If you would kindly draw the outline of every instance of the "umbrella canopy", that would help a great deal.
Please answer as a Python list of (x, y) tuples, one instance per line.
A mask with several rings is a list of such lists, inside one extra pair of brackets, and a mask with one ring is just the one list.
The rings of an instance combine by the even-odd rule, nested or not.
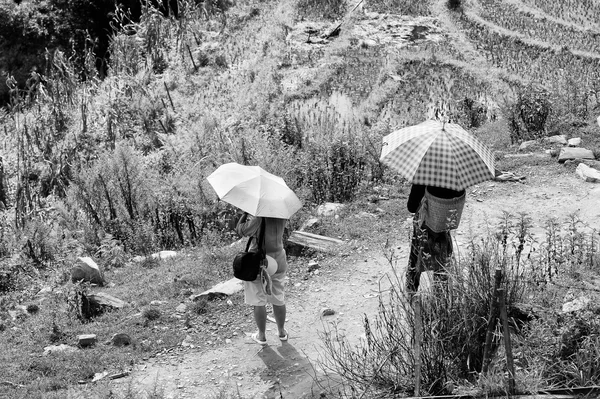
[(492, 152), (488, 147), (458, 125), (432, 120), (420, 124), (395, 131), (383, 138), (383, 145), (380, 160), (397, 171), (414, 184), (442, 187), (452, 189), (457, 191), (494, 177), (494, 157)]
[(289, 219), (302, 205), (295, 193), (288, 187), (283, 179), (268, 172), (257, 166), (247, 166), (236, 163), (223, 164), (206, 178), (216, 192), (220, 199), (254, 216)]

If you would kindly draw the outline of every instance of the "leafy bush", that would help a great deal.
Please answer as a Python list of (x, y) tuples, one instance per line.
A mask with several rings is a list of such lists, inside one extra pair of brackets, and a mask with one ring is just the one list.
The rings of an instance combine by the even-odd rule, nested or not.
[(346, 9), (346, 1), (342, 0), (299, 0), (297, 4), (297, 12), (302, 17), (317, 17), (334, 20), (342, 17)]
[(364, 7), (375, 12), (386, 13), (391, 13), (405, 15), (413, 15), (417, 16), (422, 15), (430, 15), (430, 10), (431, 0), (425, 0), (372, 0), (365, 3)]
[(516, 99), (514, 103), (508, 103), (504, 105), (503, 114), (509, 125), (511, 140), (513, 143), (540, 138), (547, 135), (547, 128), (546, 124), (552, 111), (552, 105), (548, 91), (540, 87), (534, 85), (530, 85), (518, 90)]
[(331, 202), (345, 202), (353, 199), (360, 183), (364, 179), (365, 159), (360, 147), (351, 141), (345, 141), (341, 139), (330, 144), (309, 144), (303, 154), (302, 168), (301, 172), (304, 177), (304, 184), (310, 188), (313, 199), (316, 203)]
[[(352, 397), (349, 392), (366, 392), (370, 390), (382, 394), (413, 394), (413, 369), (421, 365), (421, 394), (436, 395), (452, 393), (449, 387), (458, 381), (471, 381), (482, 369), (490, 307), (494, 290), (494, 277), (496, 269), (502, 270), (503, 279), (501, 285), (505, 292), (507, 309), (510, 315), (515, 303), (521, 300), (528, 280), (527, 271), (522, 264), (521, 255), (508, 249), (512, 243), (527, 245), (527, 233), (523, 239), (520, 234), (529, 230), (526, 218), (519, 218), (509, 230), (501, 227), (500, 231), (507, 232), (505, 248), (503, 234), (492, 235), (472, 241), (469, 253), (451, 263), (447, 269), (448, 279), (435, 281), (430, 289), (423, 290), (411, 301), (403, 290), (404, 282), (403, 276), (394, 275), (389, 299), (387, 303), (380, 299), (380, 309), (374, 320), (365, 317), (364, 323), (366, 339), (354, 347), (334, 331), (329, 331), (322, 337), (328, 357), (324, 364), (325, 368), (341, 376), (348, 391), (347, 397)], [(417, 360), (414, 350), (415, 335), (420, 332), (422, 341), (421, 356)], [(394, 271), (401, 269), (393, 252), (387, 252), (386, 256), (392, 265)], [(421, 326), (418, 330), (415, 300), (420, 302)], [(500, 337), (495, 336), (492, 342), (492, 352), (500, 347)]]
[(447, 8), (454, 11), (459, 10), (462, 8), (462, 0), (447, 0)]

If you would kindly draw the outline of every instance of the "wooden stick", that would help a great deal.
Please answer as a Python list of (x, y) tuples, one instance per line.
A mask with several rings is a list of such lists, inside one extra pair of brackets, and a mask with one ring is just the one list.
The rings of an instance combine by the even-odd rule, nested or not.
[(169, 99), (171, 105), (173, 109), (174, 112), (175, 110), (175, 108), (167, 85), (166, 82), (163, 82)]
[(494, 289), (492, 293), (492, 300), (490, 305), (488, 326), (487, 327), (483, 358), (482, 363), (482, 372), (483, 374), (487, 373), (489, 365), (491, 358), (491, 347), (493, 336), (494, 329), (497, 321), (498, 313), (498, 291), (500, 288), (502, 277), (502, 271), (499, 267), (495, 271), (495, 278)]
[(416, 294), (413, 298), (414, 303), (415, 321), (414, 348), (415, 364), (415, 384), (414, 395), (419, 398), (420, 395), (421, 369), (422, 362), (421, 359), (422, 329), (421, 298), (419, 294)]
[(509, 381), (508, 379), (508, 394), (511, 395), (515, 392), (515, 371), (512, 350), (509, 327), (508, 326), (508, 319), (506, 307), (505, 290), (502, 288), (497, 291), (500, 293), (500, 313), (502, 321), (507, 365)]
[(199, 70), (198, 69), (198, 67), (196, 65), (191, 51), (189, 45), (186, 45), (187, 49), (193, 65), (195, 71)]

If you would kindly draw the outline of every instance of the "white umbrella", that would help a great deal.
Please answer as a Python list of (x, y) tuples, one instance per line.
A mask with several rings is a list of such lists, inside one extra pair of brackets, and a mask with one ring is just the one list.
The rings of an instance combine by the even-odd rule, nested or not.
[(235, 163), (223, 164), (206, 178), (216, 192), (220, 199), (254, 216), (288, 219), (303, 206), (292, 190), (288, 187), (283, 179), (266, 171), (258, 166), (248, 166)]

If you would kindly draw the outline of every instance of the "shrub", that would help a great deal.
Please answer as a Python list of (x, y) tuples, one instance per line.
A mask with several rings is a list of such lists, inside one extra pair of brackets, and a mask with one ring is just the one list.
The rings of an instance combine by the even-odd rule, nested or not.
[(531, 84), (523, 88), (518, 89), (516, 101), (512, 103), (505, 104), (502, 110), (505, 118), (508, 122), (510, 131), (511, 142), (515, 143), (527, 140), (536, 139), (547, 135), (546, 125), (549, 117), (552, 111), (552, 105), (550, 101), (550, 94), (544, 88)]
[(447, 0), (447, 8), (454, 11), (462, 9), (462, 0)]
[(153, 321), (158, 319), (161, 317), (161, 313), (157, 308), (149, 307), (150, 308), (146, 308), (142, 311), (142, 315), (146, 320), (150, 321)]
[(391, 13), (405, 15), (413, 15), (417, 16), (422, 15), (430, 15), (430, 0), (369, 0), (364, 6), (365, 8), (376, 12), (385, 13)]
[(337, 19), (342, 17), (346, 9), (346, 1), (342, 0), (299, 0), (297, 4), (297, 11), (300, 16), (305, 18), (316, 17), (333, 20)]
[[(388, 302), (381, 300), (378, 314), (374, 319), (364, 318), (365, 340), (354, 347), (334, 331), (327, 331), (322, 337), (328, 357), (323, 364), (324, 368), (341, 376), (348, 391), (346, 397), (352, 397), (351, 392), (366, 392), (370, 390), (382, 394), (413, 394), (413, 369), (421, 365), (421, 394), (436, 395), (453, 393), (449, 388), (454, 381), (471, 381), (482, 370), (490, 306), (494, 289), (494, 275), (497, 268), (502, 270), (503, 278), (501, 286), (506, 291), (506, 305), (510, 315), (515, 303), (521, 300), (527, 280), (527, 273), (522, 264), (522, 255), (510, 250), (510, 245), (522, 243), (524, 247), (532, 242), (520, 236), (528, 231), (527, 219), (523, 217), (499, 230), (507, 233), (505, 242), (503, 233), (471, 241), (471, 251), (463, 257), (455, 259), (447, 268), (448, 280), (435, 281), (429, 290), (421, 291), (411, 302), (403, 290), (403, 276), (394, 275)], [(421, 356), (416, 359), (413, 344), (417, 331), (416, 300), (421, 304)], [(387, 257), (395, 270), (401, 270), (393, 253), (387, 253)], [(491, 348), (494, 352), (500, 345), (499, 336), (494, 336)]]
[(333, 143), (322, 145), (312, 144), (308, 146), (303, 154), (304, 158), (301, 165), (304, 182), (310, 189), (314, 202), (319, 203), (328, 201), (337, 202), (344, 202), (352, 200), (355, 196), (359, 185), (364, 176), (365, 160), (361, 148), (352, 141), (346, 141), (339, 139)]

